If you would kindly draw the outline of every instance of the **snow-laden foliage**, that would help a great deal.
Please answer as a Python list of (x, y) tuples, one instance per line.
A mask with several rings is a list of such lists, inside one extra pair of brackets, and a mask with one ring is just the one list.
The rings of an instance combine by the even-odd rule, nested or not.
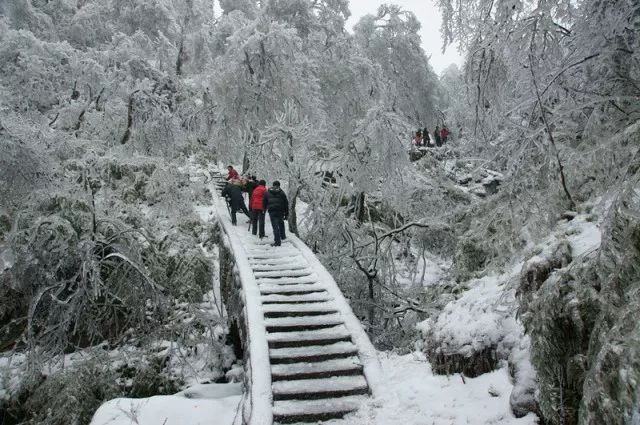
[[(233, 358), (225, 344), (222, 318), (205, 308), (216, 252), (209, 227), (193, 214), (193, 203), (207, 203), (208, 195), (200, 181), (184, 171), (189, 156), (204, 170), (214, 162), (242, 164), (242, 171), (282, 182), (290, 200), (289, 229), (300, 235), (330, 270), (380, 348), (410, 350), (417, 338), (438, 372), (484, 372), (508, 361), (515, 385), (511, 398), (514, 413), (539, 412), (548, 423), (598, 423), (601, 416), (616, 424), (637, 418), (637, 351), (634, 347), (635, 236), (640, 68), (640, 7), (633, 1), (439, 0), (446, 46), (456, 42), (467, 55), (462, 68), (448, 68), (438, 81), (420, 45), (420, 24), (411, 12), (389, 3), (359, 21), (351, 34), (344, 27), (350, 14), (347, 0), (185, 0), (17, 0), (0, 3), (0, 349), (23, 357), (20, 373), (8, 366), (11, 384), (2, 394), (41, 423), (59, 423), (62, 410), (46, 410), (44, 400), (63, 393), (83, 376), (120, 380), (115, 392), (144, 395), (179, 384), (190, 368), (209, 371), (208, 379), (219, 379)], [(94, 364), (56, 370), (65, 354), (101, 343), (110, 350), (135, 345), (139, 351), (128, 367), (102, 370)], [(571, 219), (605, 228), (602, 252), (578, 252), (568, 228)], [(446, 124), (453, 133), (445, 147), (409, 151), (409, 135), (420, 127), (433, 131), (436, 124)], [(98, 401), (88, 397), (85, 405), (59, 404), (80, 422)], [(556, 258), (538, 244), (563, 247)], [(451, 318), (469, 325), (461, 333)], [(124, 375), (142, 376), (139, 386)], [(520, 275), (511, 268), (526, 263)], [(43, 387), (40, 375), (52, 377)], [(501, 284), (487, 284), (493, 275)], [(422, 322), (423, 336), (414, 327)]]

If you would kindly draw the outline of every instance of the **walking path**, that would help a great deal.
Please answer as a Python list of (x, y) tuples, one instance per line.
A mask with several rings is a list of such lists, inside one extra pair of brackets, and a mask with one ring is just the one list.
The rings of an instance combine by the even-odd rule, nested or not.
[[(265, 396), (265, 380), (270, 383), (270, 415), (275, 423), (316, 422), (341, 417), (358, 409), (363, 400), (371, 394), (376, 395), (380, 373), (376, 353), (367, 336), (331, 276), (305, 244), (292, 234), (288, 234), (281, 247), (271, 247), (272, 237), (270, 223), (266, 223), (267, 237), (261, 240), (250, 233), (243, 215), (238, 217), (238, 226), (232, 226), (224, 201), (218, 195), (225, 179), (218, 174), (215, 178), (217, 189), (214, 199), (221, 227), (228, 237), (237, 265), (245, 294), (245, 308), (261, 310), (247, 313), (249, 337), (254, 336), (249, 346), (251, 359), (252, 385), (262, 387), (261, 393), (254, 391), (253, 418), (256, 414), (256, 398)], [(257, 361), (266, 353), (267, 361)], [(259, 299), (252, 299), (252, 293), (258, 295)], [(261, 420), (254, 423), (270, 423)], [(266, 347), (261, 343), (266, 338)], [(243, 266), (248, 266), (249, 270), (243, 270)]]

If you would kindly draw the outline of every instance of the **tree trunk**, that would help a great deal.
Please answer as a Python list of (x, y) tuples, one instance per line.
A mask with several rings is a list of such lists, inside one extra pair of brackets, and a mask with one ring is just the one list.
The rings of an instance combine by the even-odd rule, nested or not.
[(250, 164), (250, 163), (247, 152), (245, 149), (243, 156), (242, 167), (242, 174), (244, 174), (248, 171)]
[(364, 222), (365, 214), (365, 194), (364, 192), (360, 192), (357, 196), (354, 211), (358, 222), (360, 223)]
[(297, 199), (300, 191), (299, 187), (295, 186), (294, 190), (290, 191), (290, 197), (288, 219), (289, 231), (297, 236), (299, 236), (297, 225), (297, 218), (296, 209)]
[(134, 96), (137, 91), (132, 92), (129, 97), (127, 113), (127, 125), (126, 130), (123, 136), (120, 141), (120, 144), (126, 144), (130, 137), (130, 133), (132, 125), (133, 117), (133, 108)]
[(368, 314), (368, 318), (371, 328), (375, 327), (376, 322), (375, 313), (375, 300), (374, 281), (375, 277), (368, 276), (368, 295), (369, 299)]

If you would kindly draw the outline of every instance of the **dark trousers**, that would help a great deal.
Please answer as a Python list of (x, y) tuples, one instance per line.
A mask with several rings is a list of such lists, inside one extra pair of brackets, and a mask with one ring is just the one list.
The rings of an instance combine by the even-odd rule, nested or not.
[(251, 218), (243, 199), (240, 204), (236, 206), (232, 206), (231, 209), (231, 220), (233, 225), (237, 225), (236, 212), (239, 210), (243, 212), (247, 217)]
[(271, 221), (274, 237), (274, 243), (277, 247), (281, 245), (281, 240), (286, 238), (284, 220), (283, 216), (283, 212), (279, 211), (269, 211), (270, 221)]
[(258, 234), (260, 238), (265, 237), (265, 212), (262, 210), (253, 209), (251, 212), (251, 222), (252, 234), (254, 235)]

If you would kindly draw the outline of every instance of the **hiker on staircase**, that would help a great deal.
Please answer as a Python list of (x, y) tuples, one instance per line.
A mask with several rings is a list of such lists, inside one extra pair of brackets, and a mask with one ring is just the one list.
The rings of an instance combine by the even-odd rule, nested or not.
[(228, 175), (226, 179), (228, 181), (235, 179), (239, 179), (239, 175), (237, 171), (235, 170), (233, 166), (230, 165), (226, 168), (228, 168)]
[(236, 178), (227, 183), (222, 191), (221, 195), (229, 200), (230, 209), (232, 224), (235, 225), (237, 224), (236, 213), (240, 209), (247, 217), (251, 218), (249, 212), (246, 207), (242, 194), (241, 184), (242, 184), (241, 180)]
[(254, 235), (258, 234), (259, 238), (261, 239), (265, 237), (265, 221), (264, 198), (267, 191), (265, 180), (260, 180), (255, 188), (250, 195), (250, 202), (251, 224), (252, 234)]
[(249, 204), (249, 208), (251, 211), (251, 197), (254, 190), (258, 185), (258, 183), (255, 175), (249, 175), (243, 190), (248, 194)]
[(264, 196), (263, 206), (264, 210), (268, 211), (273, 230), (274, 238), (274, 242), (271, 246), (281, 246), (281, 240), (286, 239), (284, 220), (287, 220), (288, 216), (288, 200), (285, 193), (281, 190), (279, 181), (274, 181), (271, 188), (270, 187)]

